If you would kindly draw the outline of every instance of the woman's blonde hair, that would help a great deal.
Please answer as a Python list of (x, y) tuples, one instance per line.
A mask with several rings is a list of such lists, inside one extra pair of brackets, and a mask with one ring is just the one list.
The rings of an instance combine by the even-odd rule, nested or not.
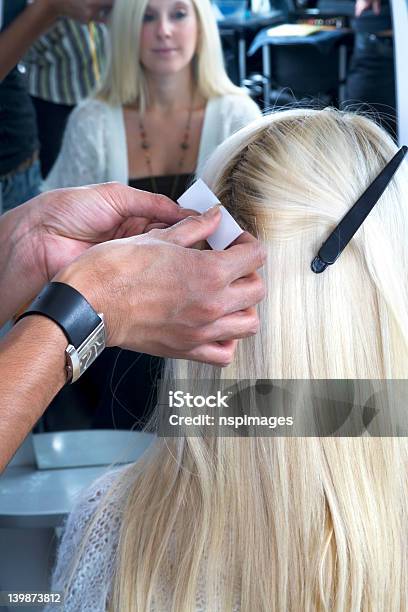
[[(115, 0), (111, 15), (110, 32), (110, 54), (106, 74), (101, 87), (97, 94), (98, 98), (112, 105), (123, 105), (136, 102), (142, 113), (146, 109), (148, 101), (144, 69), (140, 61), (140, 52), (139, 43), (144, 14), (149, 0)], [(222, 51), (220, 38), (210, 0), (192, 0), (198, 22), (198, 44), (195, 56), (193, 60), (194, 77), (199, 95), (207, 99), (227, 94), (234, 94), (245, 95), (245, 91), (234, 85), (227, 75), (224, 68)]]
[[(405, 438), (357, 437), (185, 437), (158, 438), (144, 459), (125, 471), (115, 486), (126, 492), (110, 610), (126, 612), (164, 611), (189, 612), (193, 610), (257, 612), (401, 612), (408, 609), (407, 580), (407, 443)], [(408, 248), (408, 169), (402, 165), (381, 199), (336, 263), (320, 276), (312, 273), (309, 265), (327, 235), (393, 155), (397, 147), (379, 127), (364, 117), (327, 109), (323, 111), (295, 110), (268, 115), (230, 138), (212, 156), (203, 177), (236, 219), (265, 243), (269, 255), (264, 271), (268, 293), (260, 308), (261, 329), (257, 335), (240, 342), (234, 363), (226, 369), (179, 361), (168, 363), (169, 375), (193, 381), (201, 379), (294, 378), (408, 378)], [(109, 494), (94, 518), (90, 532), (109, 501)]]

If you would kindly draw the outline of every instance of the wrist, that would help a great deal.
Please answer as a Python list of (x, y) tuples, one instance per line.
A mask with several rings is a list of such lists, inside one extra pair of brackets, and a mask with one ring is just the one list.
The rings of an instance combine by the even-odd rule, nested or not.
[(38, 375), (42, 371), (44, 378), (48, 372), (50, 384), (49, 392), (52, 397), (65, 385), (67, 379), (66, 362), (64, 352), (67, 345), (67, 340), (63, 332), (58, 325), (48, 318), (40, 315), (33, 315), (22, 319), (17, 322), (10, 334), (17, 336), (24, 342), (24, 360), (29, 355), (32, 368)]
[(57, 274), (51, 281), (64, 283), (74, 288), (83, 296), (96, 312), (104, 315), (105, 335), (105, 340), (106, 346), (114, 346), (114, 336), (112, 328), (112, 319), (110, 315), (111, 311), (107, 303), (106, 295), (110, 294), (105, 290), (106, 279), (98, 278), (98, 273), (95, 273), (91, 276), (86, 273), (83, 266), (79, 265), (80, 261), (71, 264)]
[(60, 327), (66, 338), (67, 342), (65, 349), (67, 377), (67, 382), (75, 382), (89, 367), (106, 347), (106, 338), (103, 314), (95, 311), (83, 295), (69, 284), (54, 281), (46, 285), (25, 311), (21, 314), (19, 319), (32, 316), (43, 316), (50, 319)]

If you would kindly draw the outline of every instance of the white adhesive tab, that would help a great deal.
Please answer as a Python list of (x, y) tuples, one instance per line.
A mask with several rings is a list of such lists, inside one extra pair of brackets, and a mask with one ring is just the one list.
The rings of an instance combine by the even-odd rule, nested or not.
[[(198, 212), (203, 213), (211, 207), (220, 203), (215, 195), (200, 178), (176, 201), (184, 208), (189, 208)], [(208, 243), (214, 250), (223, 250), (237, 238), (244, 231), (238, 224), (229, 212), (222, 206), (220, 207), (222, 218), (216, 231), (207, 238)]]
[(216, 231), (210, 236), (207, 239), (208, 244), (215, 250), (223, 250), (228, 246), (243, 233), (242, 229), (228, 211), (222, 206), (221, 208), (222, 219)]
[(193, 185), (188, 188), (186, 192), (179, 197), (177, 201), (182, 208), (189, 208), (198, 212), (203, 213), (211, 207), (217, 204), (221, 204), (219, 200), (202, 179), (198, 179)]

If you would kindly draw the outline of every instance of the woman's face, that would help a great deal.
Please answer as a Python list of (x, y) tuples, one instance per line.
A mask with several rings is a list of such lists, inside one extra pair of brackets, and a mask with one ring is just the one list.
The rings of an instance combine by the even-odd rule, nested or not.
[(149, 0), (143, 19), (140, 51), (141, 63), (147, 71), (158, 74), (176, 73), (189, 65), (196, 51), (198, 34), (198, 24), (196, 14), (191, 0)]

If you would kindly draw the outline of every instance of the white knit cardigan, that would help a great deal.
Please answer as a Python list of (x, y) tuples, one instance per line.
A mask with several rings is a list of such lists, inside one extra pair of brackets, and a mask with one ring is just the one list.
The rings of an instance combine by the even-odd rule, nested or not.
[[(125, 466), (106, 473), (93, 483), (90, 488), (82, 492), (66, 522), (63, 536), (58, 548), (57, 561), (52, 575), (51, 590), (64, 592), (66, 596), (62, 608), (64, 612), (106, 612), (111, 597), (120, 529), (125, 505), (129, 492), (129, 487), (125, 487), (120, 495), (114, 492), (114, 483), (124, 470), (132, 466)], [(172, 586), (172, 564), (175, 564), (169, 549), (169, 557), (164, 565), (152, 605), (148, 612), (162, 612), (169, 609)], [(197, 586), (194, 609), (190, 612), (225, 612), (218, 603), (207, 604), (205, 592), (205, 572), (200, 571)], [(231, 612), (240, 612), (240, 589), (238, 583), (234, 588), (234, 603)], [(72, 576), (72, 564), (80, 550), (87, 533), (87, 543)], [(44, 608), (44, 612), (61, 612), (61, 604), (49, 604)], [(100, 502), (110, 488), (109, 503), (105, 503), (101, 509)], [(131, 487), (132, 478), (127, 481)], [(97, 521), (91, 521), (97, 514)]]
[[(105, 508), (93, 530), (89, 535), (88, 544), (71, 580), (70, 574), (73, 562), (80, 549), (88, 527), (97, 511), (101, 500), (123, 468), (106, 473), (98, 479), (85, 491), (81, 493), (71, 513), (68, 517), (64, 526), (63, 535), (58, 547), (57, 561), (53, 571), (51, 583), (51, 590), (65, 592), (66, 587), (70, 584), (62, 609), (65, 612), (105, 612), (111, 590), (120, 525), (125, 500), (113, 497), (111, 502)], [(61, 612), (61, 604), (49, 604), (44, 608), (44, 612)]]
[[(122, 107), (109, 105), (96, 99), (88, 99), (77, 106), (69, 117), (59, 156), (42, 187), (43, 191), (58, 188), (112, 181), (117, 181), (127, 184), (129, 179), (125, 128)], [(207, 103), (201, 136), (196, 172), (199, 175), (206, 160), (219, 144), (229, 136), (261, 115), (259, 108), (248, 96), (230, 94), (210, 99)]]

